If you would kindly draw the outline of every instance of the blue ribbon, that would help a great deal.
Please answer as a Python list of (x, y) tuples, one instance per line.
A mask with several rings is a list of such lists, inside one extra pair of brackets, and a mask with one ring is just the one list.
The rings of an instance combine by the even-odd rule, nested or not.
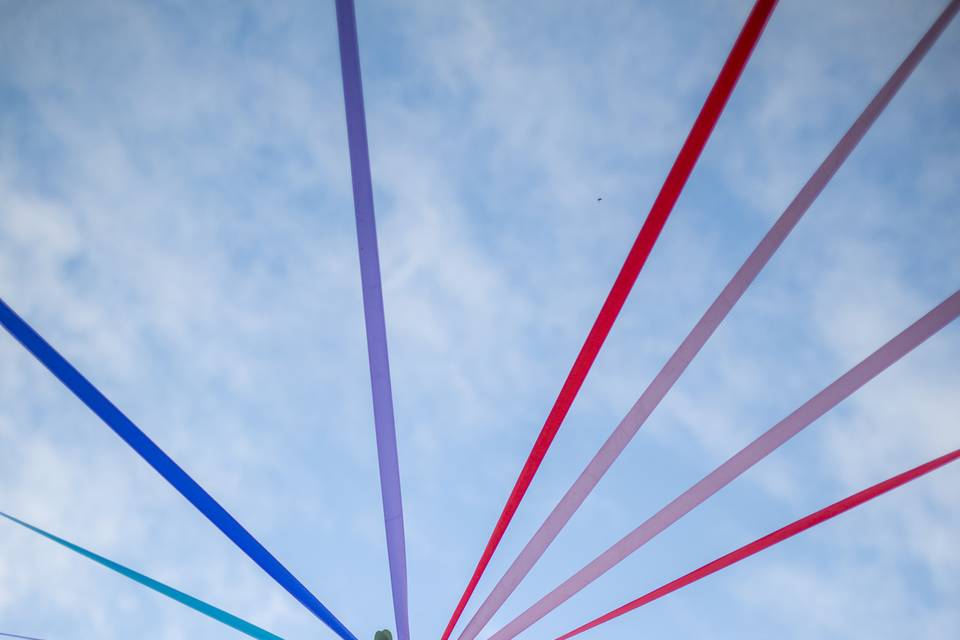
[(0, 324), (54, 375), (179, 492), (259, 566), (289, 593), (344, 640), (356, 640), (355, 636), (288, 570), (231, 515), (142, 431), (0, 298)]

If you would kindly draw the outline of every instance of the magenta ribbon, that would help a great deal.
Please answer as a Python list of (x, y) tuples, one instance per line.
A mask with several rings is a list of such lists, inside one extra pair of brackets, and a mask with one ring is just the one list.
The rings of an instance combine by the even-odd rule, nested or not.
[(735, 479), (926, 340), (960, 316), (960, 290), (943, 302), (821, 391), (686, 491), (492, 636), (490, 640), (507, 640), (514, 637), (588, 585)]
[(953, 0), (892, 75), (818, 168), (680, 345), (527, 544), (479, 608), (460, 636), (460, 640), (473, 640), (513, 592), (576, 512), (734, 306), (852, 152), (935, 42), (960, 8), (960, 0)]

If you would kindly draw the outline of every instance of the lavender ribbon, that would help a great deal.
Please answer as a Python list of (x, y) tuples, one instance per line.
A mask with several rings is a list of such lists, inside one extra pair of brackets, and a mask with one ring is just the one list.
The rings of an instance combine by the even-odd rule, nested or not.
[(381, 488), (394, 610), (399, 640), (409, 640), (407, 577), (402, 504), (395, 424), (389, 368), (387, 343), (367, 137), (364, 111), (355, 10), (353, 0), (335, 0), (346, 115), (348, 141), (356, 219), (363, 299)]

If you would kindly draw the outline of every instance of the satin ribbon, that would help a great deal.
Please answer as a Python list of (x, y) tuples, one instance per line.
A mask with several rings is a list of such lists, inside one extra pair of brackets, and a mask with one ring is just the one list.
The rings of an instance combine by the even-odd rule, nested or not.
[(284, 566), (209, 494), (75, 368), (0, 298), (0, 324), (73, 393), (213, 524), (282, 587), (344, 640), (356, 640), (354, 635)]
[[(757, 0), (687, 137), (581, 349), (535, 442), (469, 581), (442, 636), (442, 640), (448, 639), (508, 527), (543, 460), (655, 244), (746, 65), (776, 4), (776, 0)], [(465, 633), (462, 637), (473, 638), (476, 633)]]
[(247, 635), (262, 640), (282, 640), (282, 638), (225, 611), (122, 565), (5, 513), (0, 512), (1, 516), (109, 569), (213, 619)]
[(461, 640), (473, 640), (529, 572), (599, 482), (704, 345), (859, 143), (945, 28), (957, 10), (955, 2), (950, 5), (885, 84), (818, 168), (687, 336), (517, 557), (480, 607), (461, 636)]
[(782, 445), (875, 377), (955, 319), (960, 313), (960, 291), (958, 291), (821, 391), (717, 468), (520, 615), (492, 636), (490, 640), (506, 640), (514, 637), (598, 578)]
[(804, 517), (717, 559), (575, 629), (555, 639), (566, 640), (654, 601), (726, 568), (779, 543), (921, 477), (960, 458), (960, 449), (952, 452), (876, 484)]
[(408, 594), (404, 526), (396, 433), (388, 356), (387, 341), (369, 156), (364, 109), (356, 20), (353, 0), (336, 0), (336, 9), (349, 150), (355, 210), (365, 322), (381, 489), (394, 611), (399, 640), (409, 640)]

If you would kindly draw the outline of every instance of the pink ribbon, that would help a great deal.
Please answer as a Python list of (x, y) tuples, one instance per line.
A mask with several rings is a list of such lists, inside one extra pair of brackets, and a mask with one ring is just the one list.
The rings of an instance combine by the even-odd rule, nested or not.
[[(540, 558), (687, 367), (855, 148), (938, 38), (960, 8), (960, 0), (953, 0), (881, 89), (796, 196), (661, 370), (514, 561), (472, 618), (461, 635), (459, 640), (473, 640), (485, 626)], [(497, 633), (496, 638), (513, 637)]]
[(507, 640), (514, 637), (588, 585), (786, 442), (868, 382), (955, 319), (960, 313), (960, 291), (958, 291), (809, 400), (791, 414), (748, 445), (599, 556), (491, 637), (491, 640)]

